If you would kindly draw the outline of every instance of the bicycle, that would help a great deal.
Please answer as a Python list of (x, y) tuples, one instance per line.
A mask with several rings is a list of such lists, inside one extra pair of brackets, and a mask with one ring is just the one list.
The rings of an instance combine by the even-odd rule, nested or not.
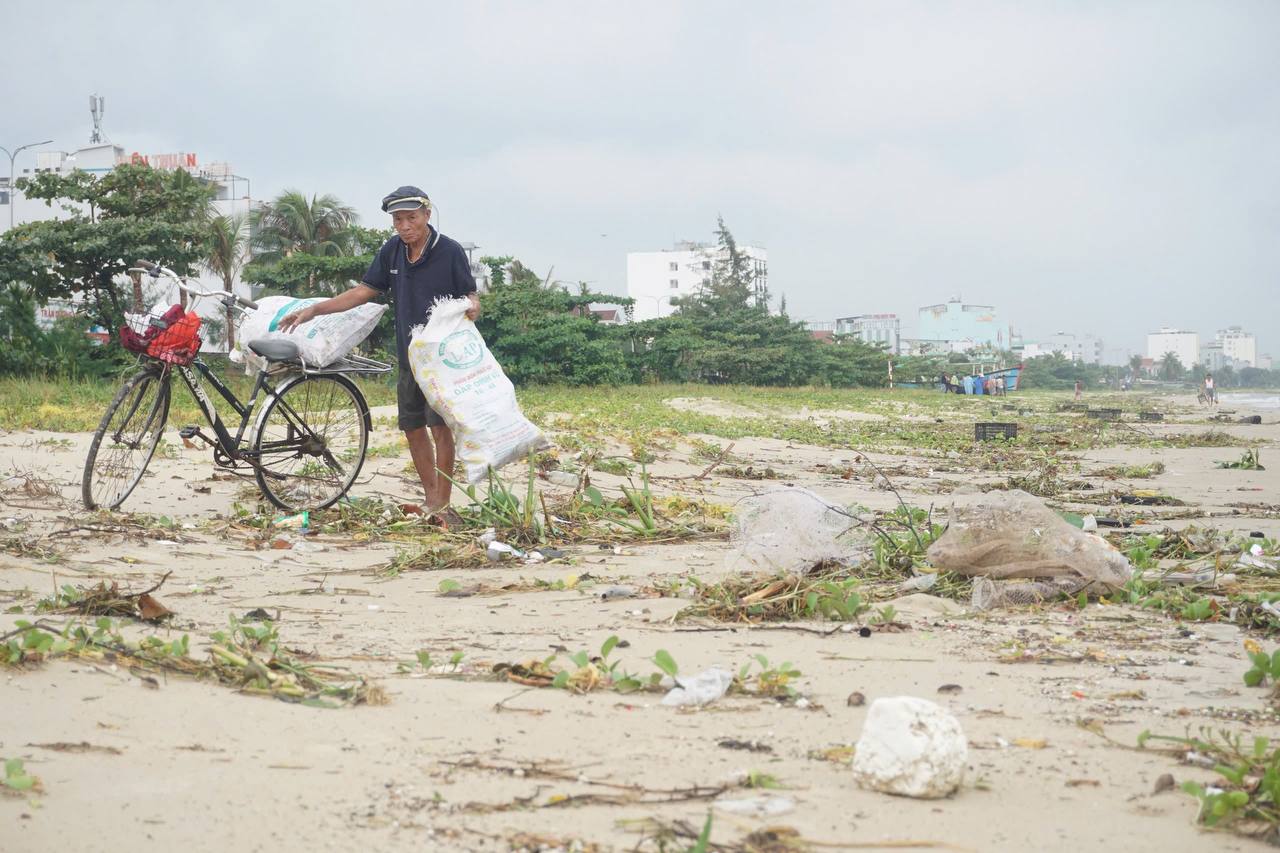
[[(168, 418), (174, 374), (182, 378), (215, 434), (210, 437), (193, 425), (178, 430), (183, 440), (200, 439), (213, 448), (214, 465), (247, 477), (250, 468), (263, 495), (277, 507), (292, 512), (326, 508), (345, 496), (357, 477), (366, 455), (371, 419), (366, 399), (350, 376), (389, 374), (392, 366), (353, 354), (323, 368), (308, 367), (292, 342), (268, 338), (247, 342), (248, 349), (264, 360), (247, 403), (240, 400), (199, 357), (198, 318), (191, 321), (182, 335), (172, 333), (183, 321), (162, 329), (159, 317), (135, 314), (121, 332), (122, 341), (148, 343), (139, 354), (144, 366), (126, 381), (109, 405), (91, 442), (82, 483), (82, 498), (87, 509), (117, 509), (138, 485), (155, 453)], [(238, 316), (257, 308), (257, 303), (226, 291), (209, 291), (193, 287), (170, 269), (140, 260), (130, 272), (170, 278), (180, 290), (195, 299), (213, 297)], [(235, 434), (230, 433), (203, 387), (200, 376), (206, 379), (241, 419)], [(264, 393), (264, 404), (254, 419), (259, 394)]]

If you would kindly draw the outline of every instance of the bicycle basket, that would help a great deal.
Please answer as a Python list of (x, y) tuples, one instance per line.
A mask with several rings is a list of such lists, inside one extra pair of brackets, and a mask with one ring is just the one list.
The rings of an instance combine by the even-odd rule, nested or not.
[(189, 364), (197, 355), (201, 343), (199, 335), (200, 317), (194, 312), (184, 312), (180, 305), (173, 305), (160, 317), (150, 314), (126, 315), (126, 325), (120, 329), (120, 342), (126, 349), (174, 364)]

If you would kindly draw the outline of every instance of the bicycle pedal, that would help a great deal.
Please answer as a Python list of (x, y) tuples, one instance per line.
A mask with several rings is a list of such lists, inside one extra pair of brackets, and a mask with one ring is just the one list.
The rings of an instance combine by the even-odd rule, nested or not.
[(184, 427), (179, 430), (179, 435), (182, 440), (184, 447), (191, 449), (196, 449), (197, 445), (193, 443), (192, 438), (199, 439), (209, 446), (215, 446), (215, 442), (201, 432), (198, 426), (191, 425)]

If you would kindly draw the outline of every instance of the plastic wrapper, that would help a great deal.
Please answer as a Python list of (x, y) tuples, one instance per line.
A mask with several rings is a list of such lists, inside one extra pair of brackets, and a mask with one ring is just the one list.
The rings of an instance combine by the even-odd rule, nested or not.
[(859, 562), (870, 553), (868, 519), (829, 501), (806, 489), (790, 487), (780, 487), (741, 500), (735, 507), (735, 527), (732, 533), (733, 549), (729, 556), (729, 567), (738, 570), (758, 570), (772, 572), (806, 572), (819, 565), (828, 563), (853, 564)]

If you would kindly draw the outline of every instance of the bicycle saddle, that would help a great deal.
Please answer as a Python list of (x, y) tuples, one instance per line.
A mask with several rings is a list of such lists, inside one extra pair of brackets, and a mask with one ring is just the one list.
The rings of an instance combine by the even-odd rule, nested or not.
[(273, 362), (296, 360), (300, 354), (297, 345), (291, 341), (268, 339), (260, 339), (248, 342), (249, 348), (258, 355)]

